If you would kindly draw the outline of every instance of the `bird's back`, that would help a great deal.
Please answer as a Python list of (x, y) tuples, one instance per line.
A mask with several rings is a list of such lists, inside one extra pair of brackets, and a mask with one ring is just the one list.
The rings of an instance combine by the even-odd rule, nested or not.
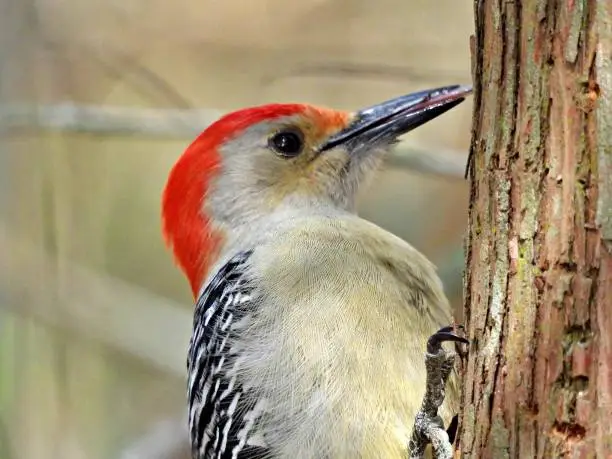
[[(427, 337), (442, 325), (450, 324), (450, 309), (432, 265), (409, 244), (372, 224), (354, 216), (340, 218), (314, 217), (297, 221), (280, 229), (230, 263), (235, 274), (232, 281), (213, 279), (208, 288), (220, 283), (242, 286), (232, 300), (212, 306), (201, 300), (200, 336), (208, 337), (192, 347), (192, 361), (201, 360), (203, 354), (217, 352), (217, 360), (207, 356), (209, 363), (195, 375), (192, 364), (191, 379), (209, 375), (211, 391), (215, 387), (214, 377), (240, 394), (234, 404), (233, 413), (257, 415), (250, 425), (242, 422), (229, 428), (222, 421), (233, 405), (226, 397), (224, 414), (220, 403), (207, 414), (219, 430), (219, 441), (223, 441), (223, 428), (236, 437), (242, 431), (244, 441), (250, 434), (255, 453), (235, 457), (350, 458), (404, 457), (413, 421), (425, 388), (424, 349)], [(211, 326), (211, 306), (218, 315), (227, 302), (227, 313)], [(210, 444), (215, 442), (214, 428), (210, 428)], [(202, 352), (203, 341), (210, 343)]]

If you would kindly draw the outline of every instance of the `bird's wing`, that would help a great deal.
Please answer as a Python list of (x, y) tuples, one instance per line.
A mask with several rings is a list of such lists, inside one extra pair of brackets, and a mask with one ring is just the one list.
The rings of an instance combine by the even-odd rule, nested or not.
[(264, 444), (258, 444), (253, 426), (261, 412), (261, 406), (236, 379), (239, 362), (231, 348), (231, 337), (241, 326), (241, 311), (251, 300), (251, 289), (245, 276), (245, 267), (251, 252), (241, 252), (222, 266), (199, 297), (195, 308), (193, 329), (187, 361), (189, 379), (188, 388), (189, 424), (193, 457), (199, 459), (211, 458), (226, 459), (249, 459), (266, 457), (270, 454)]

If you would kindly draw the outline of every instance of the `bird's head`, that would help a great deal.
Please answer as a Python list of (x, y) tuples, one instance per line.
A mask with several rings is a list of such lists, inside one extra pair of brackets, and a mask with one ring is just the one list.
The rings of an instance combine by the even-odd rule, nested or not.
[(188, 278), (195, 296), (212, 262), (216, 260), (228, 233), (238, 228), (249, 227), (282, 207), (311, 209), (315, 208), (353, 210), (356, 195), (361, 183), (375, 171), (382, 157), (401, 135), (433, 119), (460, 103), (471, 91), (470, 87), (450, 86), (406, 95), (353, 113), (299, 104), (273, 104), (239, 110), (220, 118), (199, 135), (178, 160), (170, 173), (163, 195), (162, 212), (163, 230), (166, 241), (173, 249), (177, 262)]

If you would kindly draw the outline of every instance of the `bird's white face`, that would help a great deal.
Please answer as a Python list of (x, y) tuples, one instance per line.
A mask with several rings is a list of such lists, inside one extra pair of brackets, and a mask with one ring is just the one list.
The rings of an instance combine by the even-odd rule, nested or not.
[(372, 176), (392, 142), (388, 139), (368, 144), (340, 144), (322, 151), (322, 147), (330, 137), (346, 128), (353, 118), (352, 114), (309, 108), (302, 113), (257, 123), (223, 144), (219, 151), (221, 157), (219, 174), (211, 181), (205, 203), (206, 210), (214, 220), (234, 225), (248, 222), (257, 216), (269, 214), (282, 205), (311, 207), (333, 207), (348, 211), (353, 211), (357, 192), (366, 179)]

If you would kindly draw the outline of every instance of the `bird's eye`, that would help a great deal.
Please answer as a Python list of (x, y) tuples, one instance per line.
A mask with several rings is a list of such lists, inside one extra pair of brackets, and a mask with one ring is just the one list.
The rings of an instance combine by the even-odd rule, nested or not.
[(282, 131), (275, 134), (270, 138), (269, 143), (270, 147), (281, 156), (289, 158), (297, 156), (303, 150), (304, 142), (302, 133), (296, 130), (285, 130), (287, 131)]

